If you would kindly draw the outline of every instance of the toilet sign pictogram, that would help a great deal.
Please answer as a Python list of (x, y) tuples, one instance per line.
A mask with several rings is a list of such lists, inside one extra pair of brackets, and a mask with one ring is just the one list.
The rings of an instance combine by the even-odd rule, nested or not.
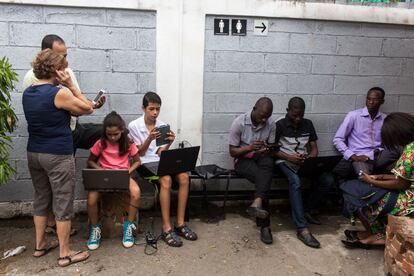
[(232, 23), (231, 21), (232, 27), (232, 35), (246, 36), (246, 30), (247, 20), (245, 19), (232, 19)]
[(217, 18), (215, 18), (214, 21), (214, 34), (217, 35), (229, 35), (229, 19)]

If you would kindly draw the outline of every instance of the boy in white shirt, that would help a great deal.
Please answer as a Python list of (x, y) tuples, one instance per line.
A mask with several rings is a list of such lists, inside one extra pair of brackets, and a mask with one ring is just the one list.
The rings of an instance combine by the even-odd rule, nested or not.
[[(182, 246), (182, 241), (179, 236), (189, 240), (196, 240), (198, 235), (194, 232), (185, 224), (184, 219), (189, 190), (189, 178), (188, 173), (185, 172), (174, 175), (168, 175), (159, 177), (160, 189), (160, 201), (162, 220), (162, 238), (167, 244), (174, 247), (178, 247)], [(155, 92), (147, 92), (143, 98), (142, 109), (144, 113), (141, 117), (131, 122), (128, 126), (130, 137), (138, 147), (142, 165), (138, 170), (139, 174), (144, 177), (153, 175), (149, 170), (144, 167), (146, 163), (159, 161), (161, 152), (169, 149), (175, 138), (174, 132), (170, 131), (167, 138), (169, 143), (162, 146), (156, 146), (156, 138), (160, 137), (160, 133), (157, 128), (165, 124), (157, 119), (161, 106), (161, 99)], [(175, 227), (173, 229), (170, 219), (170, 205), (172, 180), (174, 177), (179, 185), (178, 195), (177, 218)]]

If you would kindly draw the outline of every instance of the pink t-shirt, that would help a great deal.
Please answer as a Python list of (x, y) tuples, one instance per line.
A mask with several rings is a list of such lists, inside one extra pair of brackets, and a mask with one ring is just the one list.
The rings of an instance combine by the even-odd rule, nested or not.
[(107, 147), (104, 150), (101, 143), (101, 140), (98, 140), (90, 150), (92, 154), (99, 157), (99, 162), (101, 167), (105, 169), (129, 169), (130, 166), (129, 161), (129, 157), (135, 156), (139, 152), (135, 144), (131, 144), (128, 149), (128, 151), (124, 156), (119, 156), (119, 145), (112, 145), (109, 143), (107, 143)]

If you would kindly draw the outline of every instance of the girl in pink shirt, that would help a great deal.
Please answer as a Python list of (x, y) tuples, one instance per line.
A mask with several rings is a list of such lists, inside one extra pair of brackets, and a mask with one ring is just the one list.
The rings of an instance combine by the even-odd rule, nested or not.
[[(90, 150), (90, 155), (87, 163), (89, 168), (101, 169), (112, 169), (129, 170), (130, 174), (136, 170), (141, 164), (137, 148), (134, 143), (129, 143), (128, 132), (124, 121), (119, 114), (113, 111), (105, 117), (103, 124), (104, 133), (101, 139), (97, 141)], [(130, 177), (129, 189), (130, 195), (130, 201), (127, 209), (128, 215), (128, 219), (124, 221), (123, 228), (123, 238), (122, 242), (124, 247), (128, 248), (134, 245), (135, 239), (132, 232), (136, 227), (133, 221), (136, 217), (139, 205), (140, 197), (140, 189), (137, 182)], [(87, 208), (90, 222), (89, 237), (87, 245), (90, 250), (95, 250), (100, 246), (101, 232), (101, 225), (98, 221), (98, 203), (100, 195), (99, 191), (88, 191)], [(130, 166), (129, 162), (130, 157), (133, 161)]]

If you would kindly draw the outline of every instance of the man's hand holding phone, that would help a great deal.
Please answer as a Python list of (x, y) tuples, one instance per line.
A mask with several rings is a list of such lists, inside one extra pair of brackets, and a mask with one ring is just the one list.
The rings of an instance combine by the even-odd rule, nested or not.
[(95, 109), (98, 109), (103, 106), (106, 100), (105, 94), (106, 92), (105, 90), (101, 89), (92, 101), (94, 110)]
[(307, 156), (308, 155), (300, 154), (295, 152), (295, 153), (289, 155), (288, 159), (286, 160), (289, 161), (295, 164), (302, 164), (305, 160)]
[(263, 142), (265, 141), (255, 140), (251, 143), (250, 147), (251, 151), (258, 151), (264, 148), (265, 143)]

